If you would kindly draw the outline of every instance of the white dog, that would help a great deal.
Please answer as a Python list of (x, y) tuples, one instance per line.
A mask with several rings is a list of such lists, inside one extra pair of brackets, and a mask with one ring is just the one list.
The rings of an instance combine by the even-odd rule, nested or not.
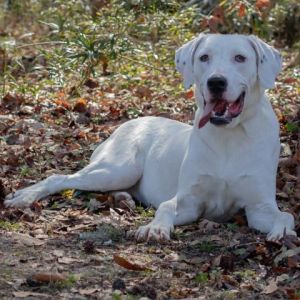
[(91, 158), (89, 166), (72, 175), (54, 175), (36, 184), (9, 195), (4, 205), (15, 207), (28, 206), (34, 201), (65, 189), (76, 189), (90, 191), (126, 191), (145, 204), (158, 208), (154, 220), (149, 224), (138, 229), (136, 235), (137, 240), (157, 239), (169, 239), (174, 226), (193, 222), (201, 217), (216, 221), (228, 220), (239, 209), (245, 209), (249, 226), (267, 234), (269, 240), (278, 240), (285, 234), (295, 235), (293, 215), (279, 210), (275, 200), (275, 180), (280, 148), (278, 121), (263, 90), (274, 87), (275, 78), (281, 69), (281, 59), (278, 52), (256, 37), (239, 35), (200, 34), (197, 38), (187, 43), (176, 52), (176, 67), (183, 76), (185, 89), (195, 84), (198, 109), (195, 116), (194, 126), (158, 117), (147, 117), (129, 121), (118, 128), (107, 141), (98, 146)]

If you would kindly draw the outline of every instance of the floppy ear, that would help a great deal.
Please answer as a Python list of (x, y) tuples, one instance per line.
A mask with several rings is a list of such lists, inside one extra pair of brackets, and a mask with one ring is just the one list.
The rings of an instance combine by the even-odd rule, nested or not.
[(267, 89), (269, 88), (273, 88), (275, 84), (275, 79), (277, 75), (278, 75), (282, 68), (282, 63), (281, 56), (278, 51), (264, 42), (260, 39), (255, 36), (250, 35), (249, 38), (250, 42), (256, 53), (257, 57), (257, 63), (258, 77), (262, 86)]
[(177, 50), (175, 56), (175, 60), (176, 70), (180, 72), (183, 76), (183, 84), (185, 89), (189, 88), (193, 85), (194, 81), (193, 67), (194, 59), (194, 55), (201, 41), (205, 35), (204, 34), (200, 34), (200, 35), (192, 40), (185, 44)]

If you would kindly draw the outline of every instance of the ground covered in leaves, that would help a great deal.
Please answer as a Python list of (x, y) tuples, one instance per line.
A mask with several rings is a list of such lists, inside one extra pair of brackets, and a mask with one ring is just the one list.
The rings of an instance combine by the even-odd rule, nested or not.
[[(70, 190), (46, 198), (23, 210), (4, 208), (3, 201), (6, 194), (34, 183), (54, 173), (70, 174), (86, 165), (93, 150), (102, 142), (122, 123), (133, 118), (150, 115), (167, 117), (192, 124), (195, 107), (192, 90), (186, 92), (180, 87), (181, 79), (175, 72), (171, 59), (175, 50), (184, 40), (180, 34), (178, 41), (160, 39), (153, 30), (149, 48), (139, 52), (139, 56), (125, 57), (122, 64), (109, 61), (96, 72), (97, 76), (69, 77), (68, 84), (56, 85), (50, 80), (52, 67), (48, 58), (38, 56), (36, 46), (28, 46), (30, 40), (16, 23), (10, 23), (2, 33), (12, 36), (18, 41), (28, 43), (17, 53), (23, 62), (21, 68), (14, 53), (6, 52), (5, 62), (10, 68), (12, 78), (5, 75), (6, 81), (3, 85), (0, 108), (0, 299), (22, 298), (31, 299), (246, 299), (300, 299), (300, 239), (287, 236), (279, 243), (267, 243), (264, 235), (248, 228), (243, 215), (238, 215), (229, 223), (217, 224), (201, 220), (194, 224), (176, 228), (170, 243), (137, 243), (130, 233), (141, 224), (147, 223), (154, 216), (154, 211), (124, 200), (117, 203), (110, 194), (86, 193)], [(298, 237), (300, 233), (299, 216), (300, 206), (299, 102), (297, 98), (300, 83), (299, 68), (286, 68), (294, 55), (283, 49), (285, 70), (279, 76), (276, 88), (268, 93), (281, 125), (281, 141), (282, 149), (277, 181), (277, 197), (280, 209), (294, 213)]]

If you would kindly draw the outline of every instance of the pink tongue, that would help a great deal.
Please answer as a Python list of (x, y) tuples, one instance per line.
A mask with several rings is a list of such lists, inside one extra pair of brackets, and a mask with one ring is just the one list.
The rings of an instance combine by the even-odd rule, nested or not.
[(230, 116), (234, 117), (237, 116), (240, 112), (241, 114), (242, 107), (241, 103), (237, 101), (238, 102), (235, 102), (229, 106), (229, 109), (228, 109)]
[(202, 114), (201, 118), (199, 122), (198, 127), (201, 128), (208, 122), (211, 116), (211, 114), (216, 104), (217, 103), (213, 103), (207, 102), (204, 108), (204, 110)]

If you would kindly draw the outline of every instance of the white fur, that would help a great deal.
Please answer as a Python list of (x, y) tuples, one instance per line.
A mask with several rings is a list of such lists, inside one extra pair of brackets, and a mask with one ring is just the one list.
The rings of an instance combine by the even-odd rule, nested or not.
[[(245, 208), (249, 226), (267, 234), (270, 240), (280, 239), (284, 233), (295, 235), (293, 215), (279, 211), (275, 199), (275, 183), (279, 152), (279, 126), (275, 115), (264, 93), (264, 89), (274, 86), (275, 78), (281, 67), (281, 61), (277, 51), (253, 36), (233, 35), (206, 35), (202, 34), (176, 51), (176, 67), (183, 74), (185, 87), (195, 84), (198, 109), (196, 113), (194, 127), (179, 122), (158, 117), (147, 117), (129, 121), (118, 128), (109, 139), (100, 145), (93, 154), (89, 165), (73, 175), (54, 175), (36, 184), (9, 195), (5, 202), (6, 206), (20, 207), (29, 205), (34, 201), (65, 189), (72, 189), (102, 191), (126, 191), (145, 204), (154, 206), (157, 210), (154, 220), (149, 224), (138, 229), (136, 235), (137, 240), (158, 239), (169, 239), (174, 226), (193, 222), (202, 217), (217, 221), (228, 220), (238, 209)], [(208, 123), (202, 128), (197, 128), (204, 102), (212, 100), (207, 85), (207, 79), (215, 74), (220, 74), (228, 80), (228, 86), (222, 97), (229, 102), (235, 101), (244, 90), (246, 92), (244, 108), (241, 114), (229, 124), (221, 127)], [(234, 59), (236, 55), (244, 55), (247, 59), (243, 64)], [(208, 54), (210, 58), (208, 62), (203, 62), (198, 59), (202, 54)]]

